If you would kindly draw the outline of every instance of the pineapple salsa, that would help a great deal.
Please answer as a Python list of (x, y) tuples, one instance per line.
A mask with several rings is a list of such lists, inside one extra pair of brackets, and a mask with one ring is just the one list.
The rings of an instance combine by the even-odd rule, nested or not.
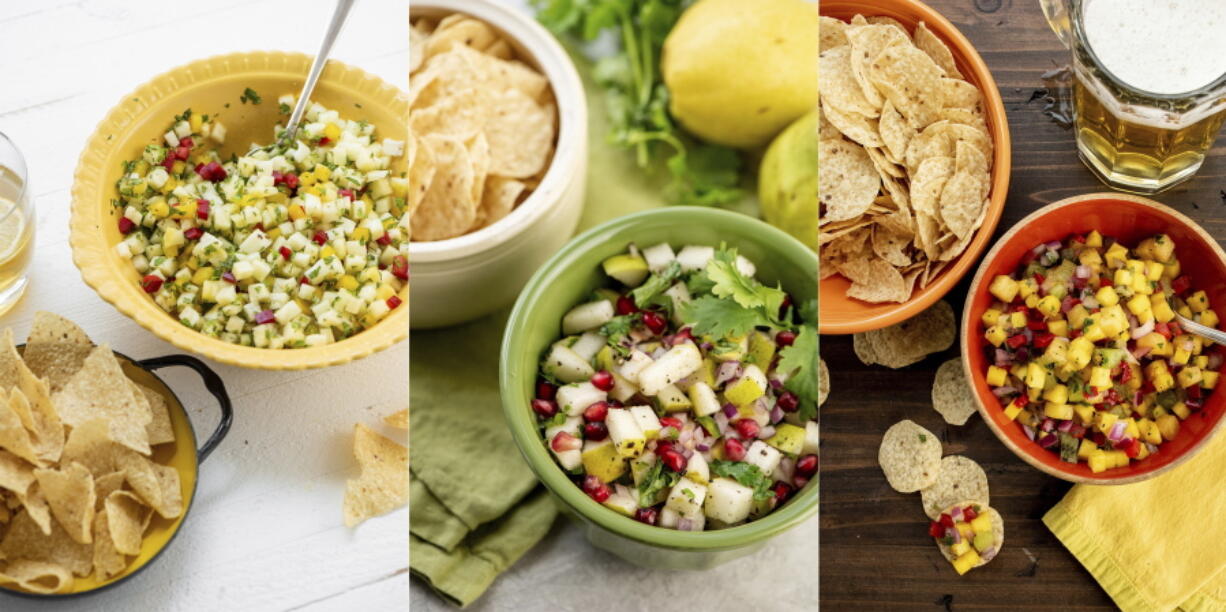
[[(215, 147), (225, 143), (226, 129), (216, 118), (187, 110), (176, 118), (159, 143), (147, 145), (140, 159), (127, 162), (117, 185), (121, 240), (115, 249), (139, 271), (142, 288), (165, 310), (186, 326), (226, 342), (262, 348), (294, 348), (323, 345), (349, 337), (375, 324), (402, 303), (399, 294), (408, 281), (406, 193), (408, 180), (391, 172), (391, 159), (403, 155), (404, 142), (389, 139), (377, 140), (370, 123), (342, 119), (337, 112), (312, 103), (292, 145), (261, 147), (223, 161)], [(293, 95), (278, 100), (284, 114), (294, 103)]]
[(685, 246), (678, 252), (664, 242), (641, 250), (632, 244), (625, 253), (610, 257), (601, 264), (610, 284), (569, 311), (560, 323), (564, 336), (546, 352), (532, 406), (547, 445), (558, 462), (593, 500), (646, 524), (687, 531), (721, 528), (760, 518), (781, 505), (816, 475), (818, 464), (816, 303), (794, 307), (788, 293), (755, 280), (755, 264), (728, 247)]
[(1181, 331), (1175, 313), (1214, 328), (1219, 323), (1205, 292), (1192, 287), (1174, 254), (1175, 244), (1166, 234), (1148, 238), (1132, 248), (1094, 232), (1035, 247), (1013, 276), (997, 275), (988, 289), (997, 300), (981, 317), (990, 351), (986, 382), (1000, 399), (1006, 416), (1019, 422), (1029, 437), (1070, 463), (1085, 461), (1094, 474), (1148, 457), (1178, 434), (1181, 422), (1199, 409), (1217, 384), (1223, 355), (1201, 338)]

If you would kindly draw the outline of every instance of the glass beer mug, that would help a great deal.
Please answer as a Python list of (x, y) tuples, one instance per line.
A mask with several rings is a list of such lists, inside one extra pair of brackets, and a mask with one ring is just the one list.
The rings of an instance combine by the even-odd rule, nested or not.
[(1147, 0), (1039, 0), (1050, 25), (1073, 56), (1073, 92), (1076, 139), (1080, 157), (1104, 183), (1121, 190), (1145, 194), (1158, 193), (1193, 176), (1201, 166), (1226, 116), (1226, 0), (1178, 0), (1170, 3)]

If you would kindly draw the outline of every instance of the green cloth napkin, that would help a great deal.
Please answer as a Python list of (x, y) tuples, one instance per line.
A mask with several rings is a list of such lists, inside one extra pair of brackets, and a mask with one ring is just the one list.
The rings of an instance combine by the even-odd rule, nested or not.
[[(558, 511), (519, 454), (504, 421), (498, 387), (499, 349), (510, 308), (479, 320), (443, 330), (413, 332), (410, 362), (412, 439), (410, 508), (411, 520), (410, 565), (413, 572), (447, 600), (462, 607), (478, 599), (497, 577), (546, 535)], [(661, 194), (668, 178), (664, 170), (649, 176), (636, 166), (632, 154), (606, 144), (609, 127), (602, 94), (591, 80), (590, 65), (572, 52), (585, 86), (589, 110), (589, 159), (585, 207), (578, 231), (633, 212), (667, 205)], [(749, 197), (732, 208), (756, 215), (757, 199)]]

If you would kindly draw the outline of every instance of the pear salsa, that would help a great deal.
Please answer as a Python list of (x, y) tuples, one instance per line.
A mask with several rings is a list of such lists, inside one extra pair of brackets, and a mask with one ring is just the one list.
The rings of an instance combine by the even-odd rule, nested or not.
[[(264, 147), (224, 160), (215, 148), (225, 143), (226, 128), (216, 117), (187, 111), (175, 118), (159, 143), (146, 145), (141, 158), (127, 162), (117, 184), (120, 240), (115, 249), (140, 274), (140, 287), (163, 309), (187, 327), (230, 343), (271, 349), (319, 346), (342, 340), (376, 324), (402, 303), (400, 295), (408, 280), (407, 178), (391, 173), (391, 160), (404, 154), (404, 142), (391, 139), (378, 140), (370, 123), (342, 119), (337, 112), (312, 102), (293, 141)], [(277, 100), (283, 114), (295, 103), (292, 95)], [(242, 100), (259, 104), (259, 95), (248, 89)]]
[(764, 285), (755, 278), (756, 265), (732, 248), (689, 245), (676, 252), (667, 242), (641, 249), (631, 243), (626, 252), (605, 259), (601, 265), (609, 283), (562, 317), (562, 338), (546, 350), (532, 407), (546, 443), (558, 463), (592, 499), (617, 512), (650, 525), (686, 531), (722, 528), (761, 518), (783, 504), (815, 476), (818, 466), (816, 303), (796, 304), (781, 288)]
[(1213, 328), (1220, 322), (1204, 291), (1193, 288), (1175, 255), (1175, 243), (1168, 235), (1157, 235), (1142, 241), (1133, 248), (1094, 232), (1036, 246), (1012, 275), (996, 275), (988, 289), (996, 301), (981, 317), (990, 358), (985, 380), (1001, 402), (1005, 416), (1020, 423), (1029, 438), (1071, 463), (1085, 462), (1094, 474), (1158, 453), (1162, 444), (1177, 437), (1181, 422), (1200, 409), (1217, 384), (1223, 357), (1219, 348), (1181, 329), (1176, 314)]

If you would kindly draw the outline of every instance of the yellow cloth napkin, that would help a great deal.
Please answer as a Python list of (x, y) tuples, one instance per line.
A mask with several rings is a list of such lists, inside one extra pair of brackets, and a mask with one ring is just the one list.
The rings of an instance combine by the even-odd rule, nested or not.
[(1190, 611), (1226, 610), (1226, 519), (1226, 488), (1220, 480), (1226, 472), (1226, 436), (1220, 435), (1196, 456), (1164, 475), (1140, 483), (1118, 486), (1076, 486), (1042, 518), (1045, 524), (1080, 561), (1124, 612), (1185, 610)]

